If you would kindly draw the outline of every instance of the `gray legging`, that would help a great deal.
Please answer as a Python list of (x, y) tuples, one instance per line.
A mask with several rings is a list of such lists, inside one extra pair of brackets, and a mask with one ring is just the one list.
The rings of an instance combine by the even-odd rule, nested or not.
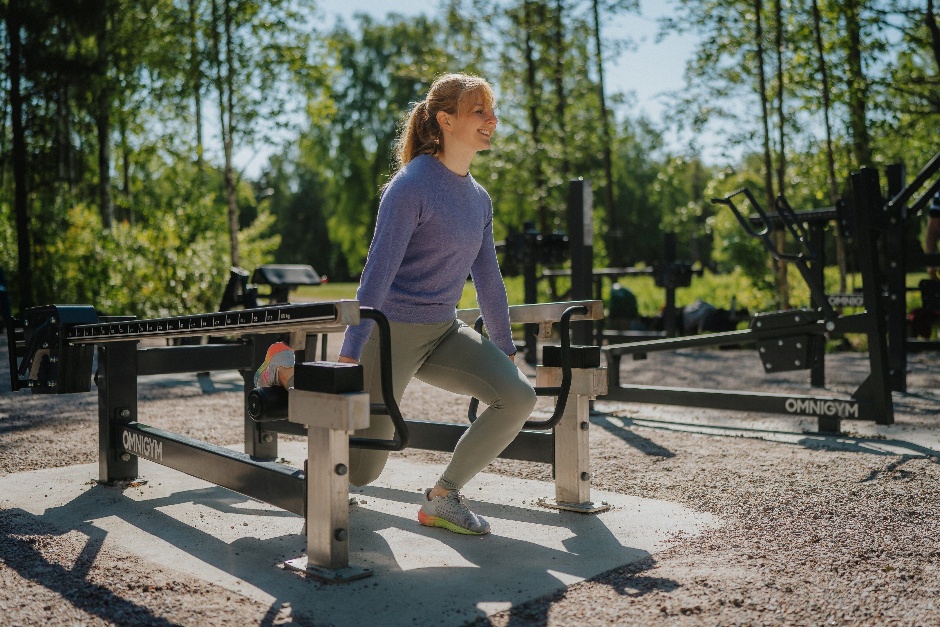
[[(460, 321), (431, 324), (391, 323), (393, 388), (396, 401), (400, 402), (407, 384), (413, 377), (448, 391), (477, 398), (488, 407), (464, 434), (457, 444), (450, 463), (439, 479), (438, 485), (449, 490), (459, 489), (498, 456), (516, 436), (531, 413), (536, 401), (533, 387), (512, 361), (491, 342)], [(367, 485), (379, 477), (388, 458), (389, 452), (358, 449), (350, 449), (350, 483), (359, 486)], [(374, 327), (362, 353), (365, 388), (373, 402), (381, 402), (378, 327)], [(388, 416), (372, 415), (370, 427), (356, 432), (356, 436), (387, 439), (392, 437), (394, 426)]]

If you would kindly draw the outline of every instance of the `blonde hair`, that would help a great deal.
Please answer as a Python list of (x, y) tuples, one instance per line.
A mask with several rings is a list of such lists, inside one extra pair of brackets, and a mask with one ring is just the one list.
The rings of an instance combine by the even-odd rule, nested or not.
[(472, 75), (460, 73), (449, 73), (438, 77), (431, 86), (425, 99), (415, 104), (408, 115), (404, 118), (396, 145), (394, 169), (396, 171), (420, 154), (436, 154), (440, 151), (442, 143), (441, 131), (437, 118), (437, 113), (443, 111), (452, 115), (459, 115), (467, 110), (466, 103), (470, 97), (476, 95), (482, 96), (485, 104), (492, 107), (495, 103), (495, 97), (491, 86), (485, 79)]

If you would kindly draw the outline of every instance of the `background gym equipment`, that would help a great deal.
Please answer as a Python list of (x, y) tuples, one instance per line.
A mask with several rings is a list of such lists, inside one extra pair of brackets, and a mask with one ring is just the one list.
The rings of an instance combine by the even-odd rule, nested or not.
[[(521, 232), (511, 230), (499, 248), (503, 254), (501, 269), (504, 276), (523, 276), (523, 299), (526, 304), (538, 303), (537, 284), (537, 266), (542, 265), (557, 265), (569, 258), (569, 243), (567, 235), (561, 232), (543, 233), (536, 230), (533, 222), (526, 222)], [(524, 329), (523, 355), (528, 363), (533, 364), (537, 362), (537, 348), (536, 329), (528, 324)]]
[[(933, 301), (940, 290), (940, 282), (925, 281), (915, 287), (906, 285), (908, 271), (927, 266), (940, 266), (940, 254), (928, 255), (923, 253), (919, 240), (911, 244), (908, 236), (912, 230), (907, 225), (917, 219), (940, 189), (940, 153), (936, 153), (907, 186), (906, 172), (903, 164), (890, 164), (886, 170), (888, 199), (882, 197), (880, 188), (871, 187), (868, 202), (875, 206), (880, 236), (880, 245), (886, 255), (879, 269), (887, 288), (886, 308), (888, 321), (890, 378), (892, 390), (907, 391), (907, 353), (915, 351), (940, 351), (940, 341), (910, 338), (906, 295), (908, 291), (916, 290), (921, 292), (922, 306), (925, 310), (934, 307), (940, 310), (940, 304)], [(919, 239), (920, 229), (913, 229)]]
[[(838, 315), (830, 303), (819, 278), (823, 267), (811, 248), (812, 239), (803, 226), (805, 220), (796, 215), (785, 201), (777, 203), (777, 216), (772, 220), (746, 188), (712, 201), (727, 206), (748, 234), (759, 239), (774, 258), (792, 263), (798, 270), (810, 289), (813, 307), (754, 315), (747, 330), (608, 346), (603, 351), (608, 360), (609, 388), (606, 400), (698, 407), (729, 410), (816, 416), (820, 432), (839, 432), (842, 419), (872, 420), (880, 424), (893, 424), (893, 409), (889, 380), (885, 317), (877, 271), (877, 241), (879, 224), (872, 215), (880, 208), (877, 171), (865, 169), (851, 176), (851, 200), (856, 249), (863, 285), (864, 314)], [(831, 334), (841, 335), (845, 333), (864, 333), (868, 339), (869, 375), (849, 398), (823, 397), (721, 390), (627, 385), (619, 382), (620, 359), (625, 355), (644, 356), (651, 352), (696, 347), (735, 345), (747, 342), (756, 343), (765, 372), (774, 372), (813, 368), (822, 353), (819, 344)], [(779, 220), (800, 247), (799, 252), (791, 253), (778, 249), (770, 235), (774, 227), (774, 220)], [(757, 212), (760, 229), (734, 203), (741, 195)], [(818, 264), (814, 272), (811, 264)]]
[[(702, 276), (702, 268), (694, 268), (692, 262), (676, 259), (676, 235), (672, 231), (664, 234), (664, 245), (663, 260), (646, 267), (602, 268), (592, 268), (593, 298), (602, 300), (604, 278), (614, 284), (621, 276), (648, 276), (652, 278), (656, 286), (664, 289), (664, 306), (662, 312), (663, 330), (636, 330), (607, 328), (613, 321), (610, 315), (597, 323), (595, 330), (595, 343), (600, 346), (603, 342), (626, 342), (677, 336), (680, 325), (680, 309), (676, 304), (676, 292), (677, 288), (690, 287), (693, 276)], [(547, 268), (542, 271), (542, 277), (548, 280), (553, 300), (559, 298), (555, 278), (560, 277), (572, 277), (572, 270), (563, 268)], [(614, 296), (611, 290), (611, 301)]]
[[(91, 390), (94, 345), (98, 347), (98, 366), (93, 378), (98, 388), (99, 442), (99, 482), (111, 484), (137, 479), (138, 461), (141, 457), (306, 517), (307, 557), (289, 561), (287, 565), (328, 582), (340, 582), (370, 575), (369, 570), (348, 564), (348, 447), (401, 450), (408, 446), (450, 451), (468, 425), (404, 420), (392, 395), (389, 327), (383, 315), (350, 300), (331, 303), (291, 304), (252, 309), (147, 320), (100, 316), (88, 305), (52, 305), (28, 309), (9, 325), (12, 389), (31, 389), (33, 393), (61, 394)], [(595, 320), (603, 316), (602, 302), (588, 301), (510, 307), (510, 322), (536, 325), (543, 330), (564, 319), (564, 342), (553, 364), (538, 367), (539, 393), (558, 397), (558, 407), (551, 426), (537, 422), (542, 431), (524, 430), (501, 456), (555, 464), (556, 499), (546, 505), (584, 512), (601, 511), (606, 505), (591, 503), (588, 436), (588, 400), (606, 392), (607, 378), (601, 367), (571, 358), (567, 332), (569, 320)], [(138, 376), (238, 369), (245, 382), (245, 452), (238, 452), (139, 423), (137, 385)], [(379, 327), (383, 399), (375, 404), (362, 392), (361, 367), (305, 360), (306, 339), (320, 333), (339, 332), (365, 318), (372, 318)], [(271, 343), (285, 338), (297, 354), (296, 387), (281, 396), (253, 389), (253, 376)], [(308, 459), (303, 471), (277, 462), (277, 433), (290, 433), (308, 438)], [(212, 334), (237, 338), (229, 344), (139, 347), (140, 339), (192, 337)], [(387, 414), (396, 426), (393, 440), (350, 438), (352, 432), (369, 424), (370, 414)], [(463, 310), (460, 319), (477, 320), (479, 310)]]
[[(268, 264), (255, 268), (249, 284), (247, 271), (239, 267), (231, 267), (229, 280), (223, 293), (219, 311), (227, 311), (239, 308), (251, 309), (265, 305), (288, 304), (290, 291), (301, 286), (318, 286), (324, 281), (311, 265), (291, 264)], [(259, 286), (268, 286), (268, 294), (259, 293)]]

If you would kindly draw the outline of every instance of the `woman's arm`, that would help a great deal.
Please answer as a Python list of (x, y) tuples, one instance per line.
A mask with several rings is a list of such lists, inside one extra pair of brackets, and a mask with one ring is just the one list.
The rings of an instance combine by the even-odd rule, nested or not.
[(509, 321), (508, 301), (496, 254), (492, 228), (492, 218), (485, 229), (480, 250), (471, 268), (471, 275), (477, 294), (477, 298), (489, 339), (508, 355), (514, 355), (516, 349), (512, 339)]

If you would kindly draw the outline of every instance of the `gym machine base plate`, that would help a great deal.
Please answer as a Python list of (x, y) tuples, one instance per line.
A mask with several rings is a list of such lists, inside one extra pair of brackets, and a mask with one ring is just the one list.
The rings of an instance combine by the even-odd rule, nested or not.
[(536, 501), (539, 506), (551, 509), (556, 509), (586, 514), (600, 513), (611, 509), (612, 505), (604, 501), (596, 502), (590, 501), (586, 501), (582, 503), (575, 503), (560, 501), (550, 498), (543, 498)]
[(307, 556), (303, 556), (295, 559), (285, 561), (284, 564), (285, 569), (305, 574), (307, 577), (312, 578), (328, 583), (342, 583), (359, 579), (371, 576), (374, 572), (370, 569), (351, 565), (337, 569), (331, 569), (309, 564)]

